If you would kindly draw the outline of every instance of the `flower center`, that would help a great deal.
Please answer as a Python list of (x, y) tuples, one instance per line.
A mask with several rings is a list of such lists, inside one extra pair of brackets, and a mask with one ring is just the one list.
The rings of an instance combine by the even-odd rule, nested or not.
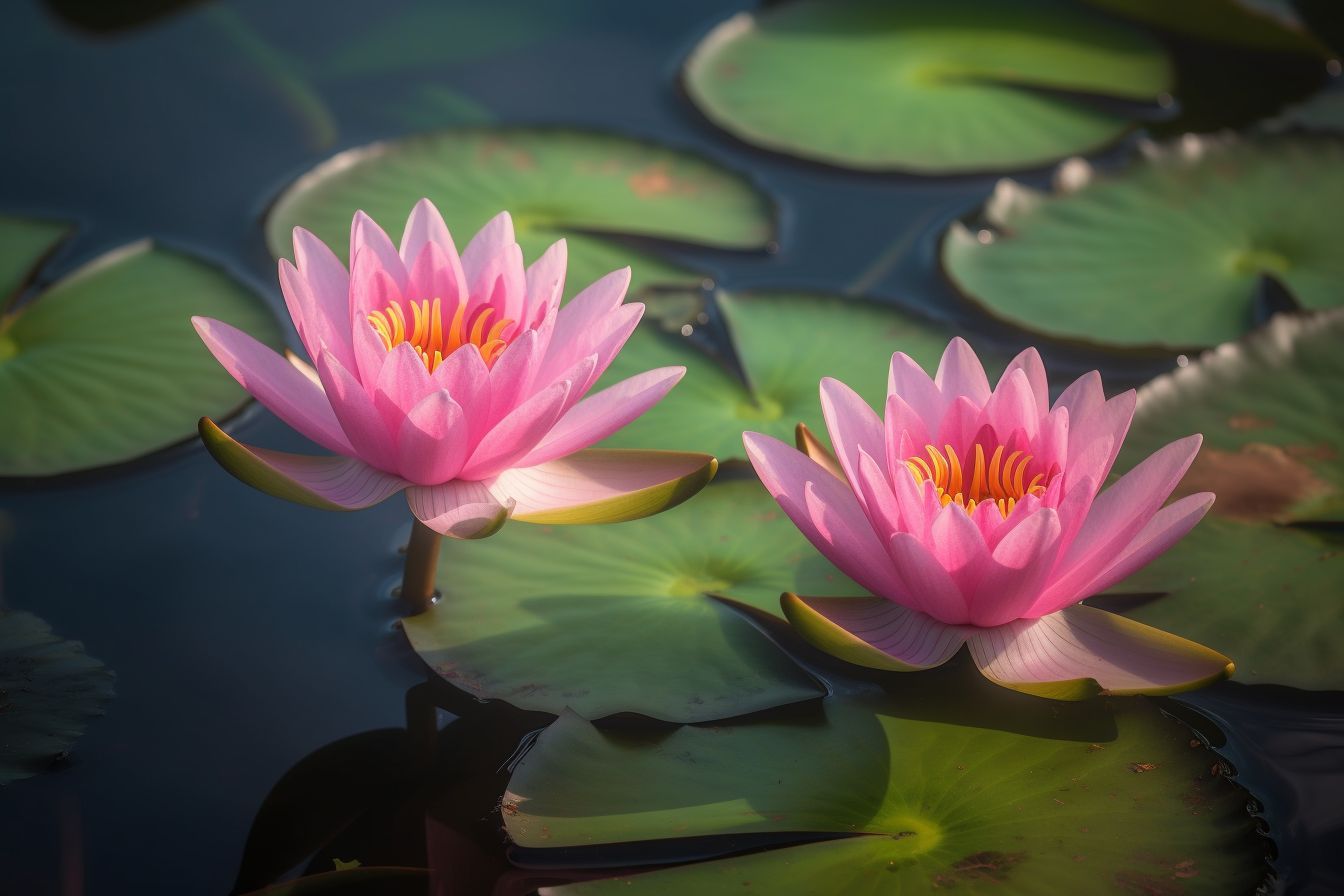
[(501, 334), (515, 322), (506, 318), (491, 321), (497, 311), (493, 306), (483, 305), (470, 315), (466, 314), (466, 302), (458, 303), (450, 321), (445, 328), (442, 304), (439, 298), (408, 302), (413, 319), (408, 324), (401, 303), (393, 302), (385, 310), (368, 313), (368, 319), (388, 351), (405, 341), (414, 346), (429, 372), (433, 372), (446, 356), (466, 344), (477, 345), (487, 365), (492, 364), (508, 344)]
[(969, 469), (965, 469), (957, 452), (948, 444), (941, 450), (932, 445), (926, 445), (927, 460), (919, 454), (906, 460), (906, 464), (919, 483), (929, 481), (934, 483), (942, 507), (954, 502), (970, 513), (982, 502), (991, 500), (1005, 518), (1011, 512), (1017, 501), (1028, 494), (1039, 496), (1045, 493), (1046, 473), (1037, 473), (1028, 482), (1025, 471), (1034, 457), (1015, 450), (1005, 458), (1003, 445), (998, 445), (987, 463), (983, 446), (977, 443), (974, 447), (974, 459)]

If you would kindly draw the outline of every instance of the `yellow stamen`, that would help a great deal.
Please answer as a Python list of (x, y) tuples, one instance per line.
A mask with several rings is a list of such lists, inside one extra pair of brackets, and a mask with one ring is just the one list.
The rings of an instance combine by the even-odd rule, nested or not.
[(1019, 450), (1011, 452), (1005, 460), (1003, 445), (996, 446), (987, 465), (983, 446), (976, 443), (968, 477), (958, 453), (948, 444), (941, 452), (931, 444), (923, 449), (928, 458), (918, 455), (906, 459), (906, 465), (918, 483), (928, 481), (934, 483), (940, 507), (955, 503), (971, 513), (982, 503), (989, 501), (1006, 518), (1020, 499), (1029, 494), (1039, 497), (1045, 493), (1049, 478), (1046, 473), (1036, 473), (1027, 483), (1026, 473), (1033, 457)]
[(468, 332), (466, 302), (456, 303), (445, 332), (444, 309), (440, 298), (409, 302), (411, 318), (408, 325), (405, 308), (398, 302), (392, 302), (386, 309), (367, 313), (367, 319), (388, 352), (403, 342), (411, 344), (429, 371), (433, 372), (445, 358), (464, 345), (477, 345), (487, 365), (493, 364), (509, 343), (502, 335), (515, 322), (510, 319), (498, 319), (491, 323), (496, 311), (491, 305), (477, 310)]

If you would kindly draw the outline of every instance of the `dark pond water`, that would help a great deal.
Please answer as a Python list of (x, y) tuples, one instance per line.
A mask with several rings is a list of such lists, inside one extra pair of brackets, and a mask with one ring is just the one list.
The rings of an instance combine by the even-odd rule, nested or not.
[[(116, 701), (76, 744), (66, 767), (0, 790), (0, 893), (13, 894), (222, 893), (357, 854), (367, 863), (424, 865), (423, 810), (430, 800), (479, 844), (473, 885), (486, 891), (506, 869), (496, 804), (510, 755), (545, 718), (457, 704), (447, 688), (424, 687), (425, 674), (396, 627), (397, 607), (391, 596), (410, 519), (400, 500), (355, 515), (321, 514), (242, 488), (195, 445), (184, 445), (110, 472), (50, 482), (0, 484), (0, 565), (5, 605), (35, 612), (117, 672)], [(983, 201), (997, 177), (864, 177), (760, 154), (713, 130), (686, 102), (677, 84), (678, 63), (707, 28), (746, 3), (687, 0), (669, 4), (492, 2), (468, 42), (408, 33), (405, 54), (391, 52), (339, 77), (326, 71), (330, 57), (371, 25), (410, 11), (411, 2), (239, 2), (194, 4), (140, 24), (104, 21), (111, 3), (9, 3), (0, 62), (0, 208), (79, 221), (79, 233), (43, 271), (47, 280), (118, 244), (148, 236), (218, 261), (283, 310), (259, 223), (268, 204), (291, 179), (339, 149), (444, 124), (443, 113), (405, 100), (425, 85), (447, 85), (493, 121), (590, 125), (689, 148), (749, 173), (781, 205), (780, 252), (742, 256), (709, 252), (685, 256), (729, 288), (780, 286), (865, 292), (979, 329), (987, 327), (943, 282), (932, 251), (943, 225)], [(1256, 794), (1277, 849), (1278, 892), (1344, 892), (1344, 697), (1227, 683), (1182, 700), (1183, 712), (1198, 711), (1243, 785)], [(1193, 114), (1239, 125), (1314, 87), (1320, 78), (1260, 58), (1196, 58), (1186, 76), (1216, 90)], [(398, 774), (416, 762), (403, 733), (411, 720), (444, 724), (435, 789), (409, 793)], [(302, 450), (301, 439), (255, 407), (235, 427), (241, 439), (284, 450)], [(1172, 357), (1147, 356), (1109, 365), (1108, 386), (1131, 385), (1173, 365)], [(1046, 345), (1047, 362), (1067, 372), (1096, 366), (1080, 349)], [(527, 892), (547, 875), (515, 872), (509, 892)], [(345, 832), (313, 856), (323, 823)], [(259, 817), (269, 793), (293, 769), (287, 783)], [(254, 820), (263, 836), (247, 848)]]

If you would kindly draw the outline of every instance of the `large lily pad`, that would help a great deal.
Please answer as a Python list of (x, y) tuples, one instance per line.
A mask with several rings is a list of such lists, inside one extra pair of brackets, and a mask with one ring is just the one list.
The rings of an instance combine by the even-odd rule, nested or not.
[(426, 196), (437, 204), (462, 249), (471, 235), (501, 210), (510, 210), (525, 258), (533, 260), (558, 238), (568, 240), (567, 296), (618, 267), (633, 266), (635, 294), (652, 283), (695, 284), (701, 277), (648, 251), (620, 243), (617, 236), (632, 236), (725, 249), (763, 250), (773, 237), (773, 210), (769, 200), (741, 177), (689, 153), (617, 136), (573, 130), (481, 127), (452, 130), (344, 152), (302, 177), (279, 198), (266, 221), (268, 243), (276, 256), (289, 255), (292, 228), (298, 224), (314, 232), (338, 253), (345, 254), (353, 212), (362, 209), (396, 237), (415, 202)]
[(0, 610), (0, 786), (38, 773), (50, 767), (84, 731), (88, 720), (103, 714), (112, 696), (113, 675), (102, 663), (86, 655), (80, 643), (58, 639), (44, 621), (26, 612)]
[[(818, 393), (820, 380), (828, 375), (847, 383), (877, 409), (885, 402), (889, 358), (901, 350), (932, 371), (954, 332), (890, 306), (834, 296), (782, 293), (720, 294), (716, 301), (735, 357), (724, 364), (682, 339), (649, 328), (637, 330), (605, 376), (608, 384), (653, 367), (678, 364), (689, 368), (686, 377), (652, 410), (605, 441), (608, 446), (695, 450), (711, 453), (721, 459), (744, 457), (741, 435), (744, 430), (760, 431), (791, 442), (795, 425), (803, 421), (816, 432), (825, 433)], [(1007, 360), (988, 353), (980, 355), (992, 373), (1001, 370)]]
[(1192, 431), (1204, 432), (1204, 447), (1177, 492), (1213, 491), (1219, 495), (1209, 518), (1162, 557), (1113, 590), (1124, 593), (1165, 595), (1130, 609), (1127, 615), (1207, 644), (1234, 659), (1240, 680), (1319, 689), (1344, 689), (1344, 660), (1338, 648), (1344, 637), (1344, 539), (1337, 525), (1344, 521), (1344, 428), (1338, 410), (1344, 398), (1344, 311), (1313, 317), (1276, 317), (1267, 328), (1238, 343), (1227, 345), (1173, 374), (1155, 380), (1141, 391), (1136, 418), (1117, 468), (1124, 469), (1164, 443)]
[(14, 299), (33, 273), (38, 263), (57, 246), (70, 230), (68, 225), (51, 221), (13, 217), (0, 215), (0, 255), (0, 313)]
[(444, 597), (427, 613), (404, 620), (412, 646), (431, 667), (453, 684), (481, 698), (498, 698), (524, 709), (558, 713), (568, 707), (590, 719), (627, 711), (682, 723), (723, 718), (819, 696), (821, 688), (744, 615), (708, 595), (725, 595), (780, 619), (779, 598), (782, 590), (814, 588), (813, 593), (863, 593), (812, 550), (756, 481), (743, 480), (712, 483), (691, 502), (657, 516), (616, 526), (551, 527), (515, 525), (482, 542), (444, 544), (437, 583)]
[[(755, 145), (827, 163), (866, 170), (903, 170), (936, 173), (1033, 166), (1109, 144), (1132, 124), (1114, 100), (1150, 102), (1170, 88), (1171, 72), (1162, 48), (1144, 35), (1071, 3), (1049, 0), (947, 0), (935, 3), (892, 3), (881, 0), (802, 0), (732, 17), (710, 33), (687, 60), (684, 83), (699, 108), (720, 127)], [(1110, 98), (1109, 108), (1085, 98), (1085, 93)]]
[(1090, 4), (1157, 27), (1208, 41), (1265, 50), (1326, 55), (1329, 50), (1312, 35), (1290, 0), (1182, 0), (1178, 4), (1159, 0), (1085, 0)]
[(1209, 772), (1210, 757), (1182, 726), (1139, 701), (1113, 701), (1114, 733), (1095, 742), (1027, 735), (983, 726), (904, 717), (909, 702), (883, 697), (827, 698), (822, 718), (679, 730), (657, 738), (602, 732), (573, 715), (564, 715), (546, 730), (515, 771), (503, 804), (507, 832), (521, 846), (545, 848), (712, 836), (795, 832), (850, 835), (682, 867), (544, 890), (556, 894), (731, 892), (885, 894), (920, 894), (950, 889), (957, 892), (1230, 894), (1252, 892), (1264, 875), (1264, 843), (1253, 831), (1242, 792)]
[(250, 291), (218, 269), (179, 253), (140, 242), (101, 257), (0, 318), (0, 402), (5, 422), (0, 431), (0, 476), (40, 476), (70, 472), (127, 460), (193, 436), (200, 416), (228, 415), (247, 397), (202, 345), (189, 322), (194, 313), (219, 318), (275, 345), (281, 341), (275, 319)]
[(996, 314), (1028, 328), (1058, 336), (1116, 345), (1208, 346), (1236, 338), (1257, 320), (1257, 297), (1266, 274), (1278, 279), (1304, 308), (1326, 308), (1344, 303), (1344, 255), (1338, 251), (1338, 234), (1344, 227), (1344, 143), (1329, 140), (1285, 139), (1247, 142), (1190, 139), (1150, 152), (1126, 171), (1112, 176), (1077, 177), (1086, 166), (1071, 166), (1071, 189), (1051, 196), (1003, 181), (984, 211), (989, 224), (1000, 232), (994, 239), (955, 223), (943, 240), (943, 264), (957, 287)]

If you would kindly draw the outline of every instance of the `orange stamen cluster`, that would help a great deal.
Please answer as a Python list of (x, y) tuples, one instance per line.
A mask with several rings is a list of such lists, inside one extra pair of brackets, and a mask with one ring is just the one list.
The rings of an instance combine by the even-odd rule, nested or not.
[(1003, 445), (997, 446), (987, 464), (982, 444), (976, 444), (973, 465), (964, 470), (959, 456), (949, 444), (941, 451), (931, 444), (926, 447), (927, 460), (918, 454), (905, 462), (918, 482), (933, 481), (942, 507), (954, 502), (970, 513), (982, 502), (991, 500), (1005, 518), (1011, 512), (1017, 501), (1028, 494), (1039, 496), (1045, 493), (1045, 474), (1037, 473), (1028, 481), (1026, 477), (1027, 468), (1033, 458), (1020, 451), (1013, 451), (1005, 459)]
[(466, 302), (459, 302), (447, 327), (444, 326), (443, 309), (439, 298), (409, 303), (413, 319), (408, 324), (401, 303), (393, 302), (385, 310), (368, 313), (368, 319), (388, 350), (408, 341), (418, 352), (428, 371), (432, 373), (445, 357), (464, 345), (471, 344), (478, 346), (486, 364), (492, 364), (507, 345), (501, 335), (514, 321), (502, 318), (491, 323), (496, 309), (487, 305), (479, 307), (468, 319)]

